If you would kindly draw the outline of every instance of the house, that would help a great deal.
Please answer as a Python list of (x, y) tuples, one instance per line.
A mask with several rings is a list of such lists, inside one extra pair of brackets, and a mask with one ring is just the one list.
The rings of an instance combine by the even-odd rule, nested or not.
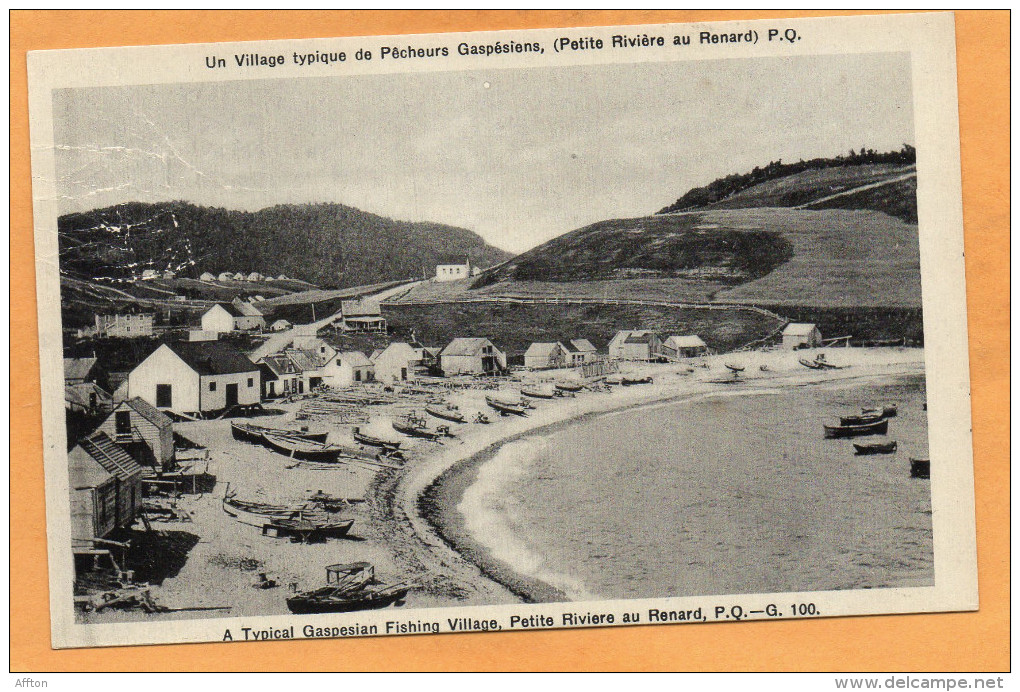
[(609, 343), (609, 356), (613, 359), (639, 361), (651, 361), (660, 356), (660, 342), (658, 336), (653, 332), (646, 330), (620, 330)]
[(238, 272), (233, 275), (233, 280), (238, 281), (245, 281), (246, 279), (246, 275), (240, 272)]
[(140, 313), (118, 313), (98, 314), (94, 315), (95, 329), (95, 334), (100, 337), (129, 338), (153, 336), (154, 332), (155, 315), (151, 313)]
[(162, 279), (172, 279), (176, 278), (176, 274), (173, 270), (167, 269), (162, 272)]
[(338, 352), (334, 347), (324, 340), (316, 336), (304, 335), (294, 336), (293, 343), (294, 348), (313, 352), (325, 363), (332, 359)]
[(435, 280), (441, 282), (452, 281), (467, 278), (472, 276), (472, 269), (470, 259), (466, 256), (458, 255), (440, 258), (436, 266), (436, 271)]
[(278, 319), (270, 325), (269, 330), (276, 332), (284, 331), (288, 330), (293, 326), (292, 323), (285, 319)]
[(144, 466), (149, 466), (165, 472), (174, 466), (174, 437), (172, 420), (166, 415), (138, 396), (122, 401), (97, 429), (126, 450), (137, 461)]
[(661, 343), (661, 354), (667, 358), (673, 359), (688, 358), (703, 356), (708, 354), (708, 348), (704, 341), (697, 335), (671, 335)]
[(821, 345), (822, 339), (822, 335), (816, 324), (810, 323), (790, 323), (784, 329), (782, 333), (782, 345), (784, 349), (795, 350), (801, 348), (813, 348)]
[[(331, 351), (328, 357), (310, 348), (287, 348), (283, 353), (292, 363), (300, 375), (300, 381), (299, 392), (311, 391), (323, 384), (332, 385), (332, 373), (327, 374), (324, 369), (336, 354), (335, 350)], [(328, 377), (330, 381), (325, 381)]]
[(374, 363), (375, 379), (382, 382), (405, 381), (414, 376), (416, 366), (421, 364), (422, 358), (419, 352), (409, 344), (405, 342), (391, 342), (384, 350), (374, 352), (370, 360)]
[(334, 386), (338, 387), (349, 386), (354, 383), (363, 382), (370, 382), (375, 380), (375, 368), (373, 364), (364, 353), (357, 351), (345, 351), (338, 354), (331, 359), (324, 370), (324, 372)]
[(234, 279), (234, 273), (230, 272), (223, 272), (218, 275), (217, 280), (221, 282), (225, 282), (230, 281)]
[(204, 313), (201, 319), (202, 330), (219, 333), (226, 333), (234, 331), (249, 331), (265, 329), (265, 318), (259, 310), (250, 304), (236, 298), (232, 303), (216, 303)]
[(159, 409), (185, 413), (203, 414), (239, 406), (251, 406), (260, 403), (261, 384), (259, 368), (234, 347), (221, 341), (163, 343), (128, 375), (128, 398), (140, 397)]
[(262, 399), (272, 399), (305, 392), (303, 374), (286, 354), (277, 354), (263, 357), (258, 363), (261, 374), (262, 394)]
[(130, 527), (142, 509), (142, 468), (127, 451), (117, 445), (101, 430), (82, 439), (68, 454), (71, 508), (71, 536), (73, 540), (86, 542), (104, 538), (119, 528)]
[(216, 281), (216, 276), (209, 272), (203, 272), (199, 278), (202, 281)]
[(85, 357), (83, 358), (64, 358), (63, 363), (65, 379), (65, 385), (72, 385), (87, 382), (95, 382), (99, 375), (99, 369), (97, 366), (98, 359), (95, 357)]
[(154, 280), (160, 278), (160, 272), (156, 270), (152, 269), (144, 269), (141, 275), (141, 280), (145, 281)]
[(341, 310), (343, 329), (348, 332), (386, 332), (387, 326), (386, 320), (382, 317), (380, 302), (374, 299), (365, 298), (350, 300), (344, 300), (341, 304)]
[(466, 338), (460, 337), (452, 340), (439, 354), (440, 366), (446, 376), (461, 374), (495, 374), (506, 370), (506, 356), (488, 338)]
[(562, 344), (566, 350), (567, 364), (570, 367), (576, 367), (586, 363), (598, 360), (599, 355), (594, 345), (588, 339), (573, 339)]
[(560, 368), (565, 367), (567, 363), (567, 352), (564, 346), (558, 342), (536, 342), (531, 344), (524, 354), (524, 364), (526, 368), (534, 370)]
[(92, 382), (82, 382), (74, 384), (65, 384), (65, 409), (69, 411), (80, 412), (91, 414), (108, 410), (112, 407), (113, 399), (111, 394)]
[(246, 280), (252, 282), (263, 281), (265, 277), (261, 274), (257, 272), (252, 272), (246, 276)]
[(289, 277), (288, 277), (284, 274), (281, 273), (277, 278), (277, 280), (283, 281), (285, 280), (289, 280)]

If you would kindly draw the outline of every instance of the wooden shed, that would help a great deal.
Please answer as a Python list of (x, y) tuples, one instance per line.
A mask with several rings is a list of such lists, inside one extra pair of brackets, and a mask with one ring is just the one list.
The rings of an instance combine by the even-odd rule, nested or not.
[(812, 323), (790, 323), (784, 329), (782, 333), (782, 344), (784, 349), (793, 350), (801, 348), (813, 348), (821, 345), (822, 339), (822, 335), (816, 324)]
[(117, 445), (101, 430), (81, 440), (68, 454), (71, 501), (71, 538), (86, 541), (107, 536), (117, 528), (130, 527), (142, 508), (142, 468), (127, 451)]
[(439, 354), (441, 368), (446, 375), (469, 374), (497, 374), (503, 372), (506, 368), (506, 356), (489, 339), (481, 337), (468, 338), (460, 337), (452, 340)]
[(567, 352), (564, 346), (558, 342), (535, 342), (530, 345), (524, 355), (524, 364), (526, 368), (534, 370), (561, 368), (567, 366)]
[(156, 468), (162, 471), (170, 470), (174, 464), (174, 440), (172, 420), (166, 415), (140, 397), (134, 397), (121, 402), (98, 428), (119, 445), (123, 447), (142, 465)]

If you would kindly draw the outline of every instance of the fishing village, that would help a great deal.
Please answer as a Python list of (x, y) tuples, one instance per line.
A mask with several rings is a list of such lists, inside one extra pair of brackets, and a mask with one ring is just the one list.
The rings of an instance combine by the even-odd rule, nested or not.
[[(457, 552), (423, 497), (435, 479), (456, 465), (526, 432), (596, 413), (719, 392), (923, 372), (923, 350), (904, 346), (850, 347), (850, 337), (824, 340), (816, 324), (787, 322), (764, 339), (718, 354), (696, 334), (663, 334), (647, 329), (620, 330), (599, 349), (585, 333), (563, 334), (560, 341), (530, 343), (523, 353), (509, 354), (488, 338), (453, 336), (446, 344), (391, 340), (379, 301), (396, 293), (390, 289), (344, 301), (339, 311), (311, 324), (269, 323), (258, 300), (211, 303), (194, 326), (157, 346), (128, 372), (112, 377), (98, 356), (65, 359), (65, 407), (80, 422), (69, 447), (76, 608), (84, 622), (102, 622), (154, 617), (201, 617), (201, 613), (255, 614), (345, 612), (403, 606), (468, 605), (563, 598), (561, 592), (525, 588)], [(814, 431), (852, 456), (871, 455), (917, 479), (929, 477), (926, 449), (898, 449), (896, 435), (897, 402), (861, 401), (855, 410), (830, 410)], [(95, 316), (96, 332), (123, 342), (152, 335), (154, 315), (137, 311)], [(379, 346), (370, 353), (342, 350), (343, 342), (367, 336)], [(470, 261), (438, 266), (433, 284), (452, 269), (470, 276)]]

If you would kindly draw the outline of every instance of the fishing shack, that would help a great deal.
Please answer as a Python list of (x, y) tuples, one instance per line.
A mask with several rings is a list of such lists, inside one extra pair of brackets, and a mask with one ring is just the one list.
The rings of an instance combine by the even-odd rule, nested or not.
[(506, 355), (493, 344), (489, 339), (482, 337), (467, 338), (459, 337), (452, 340), (439, 354), (441, 368), (446, 376), (461, 374), (489, 375), (501, 373), (506, 370)]
[(524, 364), (526, 368), (533, 370), (564, 368), (567, 364), (567, 350), (560, 342), (536, 342), (531, 344), (524, 354)]
[(782, 333), (782, 345), (784, 349), (791, 350), (795, 350), (805, 348), (814, 348), (820, 346), (822, 342), (822, 335), (816, 324), (812, 323), (790, 323), (784, 329)]

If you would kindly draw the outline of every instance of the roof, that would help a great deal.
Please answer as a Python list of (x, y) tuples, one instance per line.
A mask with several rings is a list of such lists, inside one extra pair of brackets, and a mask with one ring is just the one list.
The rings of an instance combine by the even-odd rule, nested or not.
[(436, 263), (437, 265), (466, 265), (470, 264), (470, 258), (465, 255), (444, 255), (437, 258)]
[(94, 394), (96, 397), (96, 403), (109, 402), (113, 396), (92, 382), (83, 382), (85, 383), (69, 384), (65, 384), (65, 402), (87, 408), (91, 407), (90, 395)]
[(82, 380), (87, 378), (97, 363), (97, 358), (93, 357), (88, 357), (84, 358), (63, 358), (65, 379), (74, 380)]
[(346, 318), (357, 316), (380, 316), (381, 312), (380, 301), (373, 299), (357, 299), (353, 300), (343, 300), (341, 303), (341, 314)]
[(230, 315), (233, 317), (238, 317), (243, 316), (243, 314), (234, 303), (220, 302), (209, 308), (206, 312), (207, 315), (209, 311), (214, 310), (217, 306), (225, 310)]
[(357, 351), (345, 351), (340, 354), (340, 359), (353, 367), (367, 367), (372, 366), (372, 363), (364, 353)]
[(536, 342), (531, 344), (525, 353), (525, 357), (548, 357), (552, 355), (557, 348), (563, 348), (558, 342)]
[(80, 446), (75, 446), (68, 454), (70, 488), (75, 489), (83, 489), (100, 487), (105, 483), (114, 479), (114, 475), (108, 471), (91, 456)]
[(573, 339), (568, 342), (569, 344), (568, 349), (580, 352), (596, 352), (597, 349), (589, 340), (581, 338), (583, 339)]
[(267, 369), (275, 376), (286, 374), (292, 374), (298, 371), (293, 361), (287, 355), (281, 354), (267, 356), (262, 358), (259, 364)]
[(129, 453), (114, 442), (103, 432), (97, 432), (81, 440), (79, 445), (85, 453), (97, 462), (106, 471), (125, 481), (142, 472), (142, 468)]
[(250, 303), (236, 299), (232, 304), (243, 316), (258, 317), (264, 316), (262, 315), (264, 314)]
[(675, 348), (695, 348), (706, 347), (706, 343), (697, 335), (673, 335), (666, 338), (666, 343)]
[(812, 323), (790, 323), (782, 332), (784, 336), (809, 336), (816, 328), (816, 324)]
[(491, 341), (483, 337), (477, 337), (471, 338), (459, 337), (452, 340), (440, 353), (441, 356), (469, 356), (474, 355), (482, 348), (487, 345), (491, 345)]
[(121, 406), (128, 406), (141, 416), (154, 425), (159, 428), (172, 428), (172, 420), (165, 414), (140, 397), (134, 397), (123, 402)]
[(234, 347), (222, 341), (200, 341), (198, 342), (174, 342), (166, 345), (196, 372), (200, 375), (213, 375), (252, 372), (259, 371), (255, 364)]
[(388, 357), (406, 358), (408, 360), (415, 360), (419, 358), (419, 352), (409, 344), (405, 342), (390, 342), (384, 349), (378, 350), (371, 356), (371, 361), (375, 361), (384, 353), (388, 354)]
[(375, 349), (369, 357), (369, 359), (373, 362), (377, 360), (380, 355), (384, 352), (383, 349)]
[(316, 351), (309, 349), (289, 349), (285, 351), (286, 356), (300, 372), (312, 371), (321, 369), (324, 365), (323, 360)]
[(652, 342), (654, 338), (654, 334), (651, 332), (632, 332), (625, 338), (625, 343), (634, 344), (647, 344)]
[(272, 327), (281, 327), (290, 326), (292, 323), (285, 319), (279, 319), (272, 323)]

